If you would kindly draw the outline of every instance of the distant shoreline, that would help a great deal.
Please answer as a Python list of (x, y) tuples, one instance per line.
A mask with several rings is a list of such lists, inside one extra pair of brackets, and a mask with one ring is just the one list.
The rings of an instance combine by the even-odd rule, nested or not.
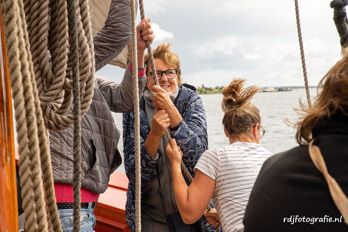
[[(306, 87), (302, 86), (280, 86), (282, 87), (276, 86), (278, 87), (261, 87), (260, 90), (261, 88), (260, 92), (274, 92), (291, 91), (297, 89), (303, 89)], [(220, 94), (222, 90), (223, 86), (210, 87), (200, 86), (196, 88), (196, 89), (199, 94)], [(317, 86), (309, 86), (309, 88), (317, 88)]]

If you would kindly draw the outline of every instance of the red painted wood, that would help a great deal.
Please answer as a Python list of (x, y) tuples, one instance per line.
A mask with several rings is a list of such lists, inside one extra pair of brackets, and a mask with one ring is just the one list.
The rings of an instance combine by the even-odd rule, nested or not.
[(97, 221), (95, 229), (96, 232), (130, 232), (125, 219), (125, 210), (127, 186), (128, 186), (128, 180), (125, 173), (119, 172), (115, 172), (110, 176), (109, 186), (107, 190), (102, 194), (101, 194), (99, 198), (95, 209), (95, 213)]

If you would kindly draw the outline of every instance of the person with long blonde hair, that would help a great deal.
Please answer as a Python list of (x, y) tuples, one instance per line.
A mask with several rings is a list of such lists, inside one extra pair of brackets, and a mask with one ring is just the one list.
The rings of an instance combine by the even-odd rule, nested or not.
[(193, 223), (199, 219), (204, 213), (209, 218), (211, 214), (205, 211), (212, 197), (216, 208), (218, 220), (215, 221), (215, 227), (220, 223), (224, 231), (243, 231), (242, 220), (249, 195), (258, 173), (265, 159), (269, 157), (271, 153), (259, 144), (264, 131), (261, 125), (261, 117), (258, 109), (251, 101), (252, 97), (257, 93), (258, 88), (254, 86), (243, 88), (244, 80), (236, 79), (223, 89), (223, 94), (222, 109), (224, 113), (223, 121), (224, 131), (229, 141), (228, 145), (207, 150), (203, 154), (195, 167), (195, 176), (191, 184), (187, 185), (182, 175), (180, 165), (182, 158), (180, 150), (176, 145), (175, 140), (171, 140), (166, 153), (171, 162), (171, 170), (176, 203), (183, 219), (188, 224)]
[(264, 163), (250, 196), (244, 219), (245, 231), (250, 232), (256, 231), (279, 232), (297, 231), (306, 232), (326, 232), (331, 231), (339, 232), (348, 231), (348, 226), (343, 222), (348, 220), (348, 202), (347, 198), (348, 186), (348, 58), (344, 57), (331, 68), (318, 85), (318, 94), (312, 107), (306, 107), (302, 106), (303, 114), (297, 124), (296, 138), (299, 146), (271, 157)]

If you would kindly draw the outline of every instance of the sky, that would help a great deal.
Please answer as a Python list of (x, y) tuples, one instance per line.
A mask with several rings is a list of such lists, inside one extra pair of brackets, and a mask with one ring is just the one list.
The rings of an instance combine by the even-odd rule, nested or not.
[[(226, 85), (234, 78), (245, 78), (248, 84), (255, 84), (262, 87), (269, 86), (304, 86), (297, 33), (294, 0), (270, 0), (264, 1), (252, 0), (146, 0), (144, 3), (146, 16), (151, 19), (155, 35), (154, 48), (160, 43), (167, 42), (171, 44), (173, 51), (177, 53), (181, 61), (183, 81), (197, 87), (202, 85), (211, 87)], [(315, 86), (333, 64), (337, 62), (341, 56), (339, 37), (332, 19), (333, 15), (329, 0), (299, 0), (301, 22), (309, 85)], [(97, 75), (115, 81), (120, 81), (123, 71), (110, 65), (108, 65), (97, 72)]]

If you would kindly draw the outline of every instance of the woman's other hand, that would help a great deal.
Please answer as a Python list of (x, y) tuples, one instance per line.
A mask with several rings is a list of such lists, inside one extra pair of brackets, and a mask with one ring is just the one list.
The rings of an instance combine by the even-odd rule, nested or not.
[(180, 149), (175, 140), (176, 139), (170, 139), (166, 147), (166, 154), (170, 161), (172, 165), (181, 165), (182, 157), (182, 153)]
[(213, 209), (207, 210), (204, 212), (205, 219), (206, 218), (208, 223), (212, 225), (217, 229), (220, 225), (220, 223), (219, 218), (217, 212), (215, 208), (211, 208)]

